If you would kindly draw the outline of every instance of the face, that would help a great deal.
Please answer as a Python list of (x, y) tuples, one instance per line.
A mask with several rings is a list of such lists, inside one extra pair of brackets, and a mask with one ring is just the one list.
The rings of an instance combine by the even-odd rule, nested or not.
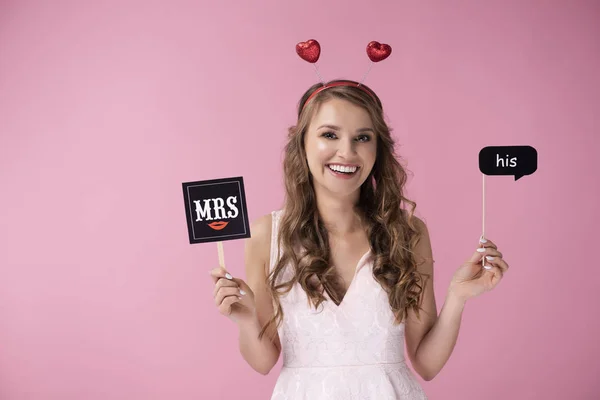
[(323, 190), (342, 196), (357, 194), (361, 186), (369, 175), (375, 162), (377, 146), (376, 136), (370, 116), (366, 110), (345, 100), (337, 99), (331, 99), (321, 105), (315, 114), (305, 135), (304, 141), (309, 169), (313, 177), (316, 192)]

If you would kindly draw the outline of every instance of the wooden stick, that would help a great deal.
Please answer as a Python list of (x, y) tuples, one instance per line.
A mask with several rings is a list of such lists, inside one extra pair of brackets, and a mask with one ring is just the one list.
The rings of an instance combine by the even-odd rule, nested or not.
[(224, 268), (225, 270), (225, 265), (224, 256), (223, 245), (221, 241), (220, 241), (218, 242), (217, 243), (218, 251), (219, 263), (220, 267)]
[[(483, 180), (483, 195), (482, 197), (483, 201), (482, 212), (483, 210), (482, 227), (482, 238), (485, 238), (485, 214), (486, 216), (485, 210), (486, 212), (485, 205), (485, 174), (482, 174)], [(485, 257), (483, 257), (482, 260), (482, 266), (486, 265), (485, 264)]]

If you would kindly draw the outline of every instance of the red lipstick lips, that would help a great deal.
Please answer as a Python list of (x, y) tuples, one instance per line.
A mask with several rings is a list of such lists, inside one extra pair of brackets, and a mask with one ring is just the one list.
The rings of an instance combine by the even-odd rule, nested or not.
[(230, 222), (220, 221), (216, 221), (218, 222), (213, 222), (207, 225), (214, 230), (221, 230), (225, 228), (228, 224)]

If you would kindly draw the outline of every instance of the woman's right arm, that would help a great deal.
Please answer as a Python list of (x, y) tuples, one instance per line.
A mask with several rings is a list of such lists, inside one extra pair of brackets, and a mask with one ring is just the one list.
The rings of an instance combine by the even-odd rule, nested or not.
[[(238, 323), (239, 333), (239, 345), (241, 354), (253, 369), (266, 376), (277, 362), (281, 351), (281, 346), (278, 334), (275, 328), (267, 330), (261, 340), (258, 339), (259, 332), (274, 315), (274, 311), (271, 294), (269, 293), (266, 280), (268, 275), (270, 258), (272, 215), (268, 214), (256, 220), (251, 227), (252, 236), (246, 240), (245, 251), (246, 282), (254, 294), (254, 298), (256, 314), (253, 318), (245, 319)], [(275, 335), (273, 341), (270, 337)]]

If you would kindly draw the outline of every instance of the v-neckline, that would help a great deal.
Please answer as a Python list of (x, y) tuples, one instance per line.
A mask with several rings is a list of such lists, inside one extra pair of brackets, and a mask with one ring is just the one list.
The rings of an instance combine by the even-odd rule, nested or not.
[(335, 304), (335, 303), (327, 293), (328, 300), (333, 306), (336, 310), (341, 308), (346, 302), (346, 299), (354, 286), (355, 286), (355, 281), (357, 277), (358, 273), (366, 259), (371, 253), (371, 249), (369, 249), (359, 260), (355, 268), (354, 274), (349, 286), (339, 304)]

